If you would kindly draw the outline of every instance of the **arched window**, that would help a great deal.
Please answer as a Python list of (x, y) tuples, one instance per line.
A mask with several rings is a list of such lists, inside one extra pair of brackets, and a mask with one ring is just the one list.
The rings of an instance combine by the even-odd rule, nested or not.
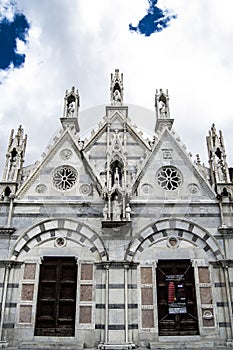
[(11, 193), (11, 191), (9, 187), (10, 186), (6, 186), (4, 193), (5, 197), (9, 197)]

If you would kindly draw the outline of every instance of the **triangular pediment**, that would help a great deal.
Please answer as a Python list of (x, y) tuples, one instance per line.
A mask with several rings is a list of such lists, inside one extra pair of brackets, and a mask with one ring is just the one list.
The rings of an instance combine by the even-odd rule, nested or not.
[(210, 186), (206, 177), (197, 167), (193, 162), (190, 155), (186, 153), (186, 148), (180, 140), (173, 130), (169, 130), (166, 128), (158, 135), (151, 152), (137, 176), (134, 186), (134, 190), (142, 197), (152, 197), (156, 199), (181, 199), (188, 200), (191, 198), (194, 200), (211, 199), (215, 198), (215, 194)]
[(70, 197), (80, 197), (81, 200), (84, 197), (92, 195), (94, 187), (100, 188), (99, 181), (94, 174), (88, 162), (83, 155), (79, 141), (67, 128), (55, 141), (54, 144), (48, 147), (48, 151), (40, 162), (36, 163), (25, 181), (18, 191), (17, 196), (19, 198), (24, 198), (29, 197), (35, 199), (46, 198), (48, 199)]
[[(91, 136), (84, 144), (83, 148), (83, 152), (91, 167), (97, 174), (100, 180), (102, 189), (106, 186), (107, 176), (107, 169), (112, 166), (114, 162), (120, 163), (122, 167), (127, 168), (127, 174), (131, 174), (133, 178), (141, 164), (147, 157), (147, 153), (151, 153), (151, 149), (148, 138), (146, 141), (143, 137), (143, 134), (140, 129), (132, 125), (130, 119), (122, 117), (121, 111), (115, 110), (113, 116), (104, 118), (103, 123), (100, 123), (98, 129), (92, 131)], [(129, 175), (129, 186), (132, 187), (132, 180)], [(108, 112), (112, 110), (109, 108)]]
[(116, 111), (112, 117), (111, 116), (110, 122), (111, 128), (116, 129), (121, 129), (123, 127), (124, 123), (124, 121), (120, 114), (117, 112)]

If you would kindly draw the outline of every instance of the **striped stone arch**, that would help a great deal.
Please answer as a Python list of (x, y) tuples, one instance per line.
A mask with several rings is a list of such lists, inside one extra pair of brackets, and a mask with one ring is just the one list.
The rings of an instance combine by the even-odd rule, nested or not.
[(210, 259), (219, 260), (224, 259), (224, 254), (221, 247), (215, 238), (206, 230), (200, 226), (194, 223), (184, 219), (180, 219), (174, 218), (170, 219), (162, 219), (145, 227), (139, 234), (135, 239), (130, 242), (126, 251), (125, 258), (128, 261), (133, 261), (137, 253), (141, 252), (149, 246), (147, 245), (155, 244), (160, 241), (167, 239), (169, 237), (176, 237), (181, 240), (185, 240), (201, 248), (209, 255)]
[(17, 260), (19, 256), (22, 251), (28, 252), (37, 245), (50, 240), (55, 240), (59, 235), (59, 230), (63, 230), (66, 239), (74, 242), (75, 243), (80, 244), (89, 248), (92, 253), (98, 252), (101, 261), (105, 261), (108, 260), (108, 257), (106, 249), (102, 240), (96, 233), (96, 232), (86, 225), (82, 223), (75, 220), (69, 219), (64, 219), (61, 218), (57, 219), (48, 219), (44, 221), (38, 223), (30, 228), (21, 235), (17, 240), (13, 248), (11, 255), (11, 260)]

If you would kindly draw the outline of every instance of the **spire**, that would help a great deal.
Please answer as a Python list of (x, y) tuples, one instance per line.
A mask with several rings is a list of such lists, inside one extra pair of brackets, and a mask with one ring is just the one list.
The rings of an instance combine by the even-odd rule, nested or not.
[(170, 130), (173, 124), (174, 120), (170, 118), (169, 97), (167, 89), (164, 93), (162, 89), (158, 90), (160, 91), (156, 90), (155, 99), (156, 120), (156, 124), (155, 131), (160, 130), (165, 127), (168, 127)]
[(213, 124), (206, 139), (207, 139), (207, 144), (209, 160), (211, 173), (211, 180), (212, 184), (226, 183), (230, 183), (229, 171), (226, 159), (226, 155), (224, 141), (223, 136), (221, 131), (219, 131), (219, 137), (217, 134), (216, 129), (214, 124)]
[(10, 194), (14, 194), (17, 188), (20, 184), (22, 179), (22, 172), (25, 154), (26, 145), (27, 139), (27, 135), (24, 136), (24, 131), (21, 125), (20, 125), (17, 131), (16, 135), (14, 135), (14, 130), (11, 131), (9, 139), (8, 147), (6, 155), (6, 159), (1, 186), (1, 193), (5, 196), (9, 197)]
[(64, 117), (60, 118), (62, 125), (64, 129), (68, 128), (73, 129), (76, 131), (74, 132), (79, 132), (78, 118), (78, 114), (80, 103), (80, 99), (79, 94), (77, 89), (75, 92), (75, 87), (72, 87), (71, 91), (66, 90), (65, 96), (64, 99), (64, 107), (63, 116)]
[(214, 124), (213, 124), (206, 139), (207, 143), (208, 154), (210, 167), (210, 180), (217, 194), (217, 198), (221, 200), (224, 198), (229, 200), (233, 200), (233, 185), (230, 178), (230, 174), (228, 165), (226, 159), (226, 155), (223, 135), (221, 131), (219, 131), (219, 135), (217, 134), (216, 129)]
[(123, 84), (123, 73), (119, 74), (119, 69), (115, 69), (115, 73), (114, 76), (112, 72), (111, 76), (110, 89), (110, 93), (111, 105), (116, 106), (121, 106), (123, 103), (123, 89), (124, 91)]

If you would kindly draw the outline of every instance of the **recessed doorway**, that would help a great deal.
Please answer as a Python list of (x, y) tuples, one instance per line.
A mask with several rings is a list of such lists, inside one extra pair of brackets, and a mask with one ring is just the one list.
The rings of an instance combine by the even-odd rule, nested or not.
[(41, 266), (40, 271), (38, 296), (36, 318), (35, 335), (40, 336), (74, 336), (75, 330), (76, 293), (77, 285), (77, 265), (75, 257), (65, 257), (61, 258), (57, 257), (45, 257)]
[(190, 260), (159, 260), (157, 267), (157, 292), (158, 316), (159, 336), (182, 336), (195, 335), (199, 334), (198, 325), (197, 309), (195, 287), (194, 272)]

